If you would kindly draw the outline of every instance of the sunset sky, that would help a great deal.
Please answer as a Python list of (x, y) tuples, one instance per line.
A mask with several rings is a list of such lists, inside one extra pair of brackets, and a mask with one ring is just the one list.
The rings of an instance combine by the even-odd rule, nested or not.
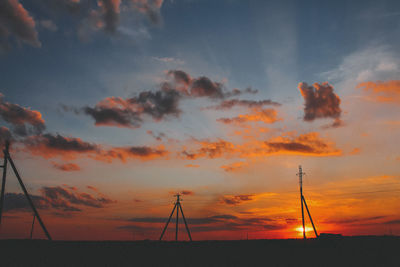
[[(173, 207), (176, 193), (182, 193), (182, 206), (194, 239), (302, 238), (298, 170), (300, 164), (304, 172), (304, 194), (318, 231), (348, 235), (400, 235), (400, 1), (319, 1), (155, 0), (1, 0), (0, 5), (0, 143), (2, 148), (6, 139), (12, 139), (11, 155), (53, 239), (82, 240), (128, 240), (157, 239)], [(0, 238), (28, 238), (33, 216), (14, 175), (8, 168), (5, 202)], [(167, 241), (175, 238), (172, 224), (166, 235)], [(37, 223), (34, 238), (45, 238)], [(314, 237), (311, 225), (307, 218), (307, 236)], [(182, 223), (179, 238), (187, 241)]]

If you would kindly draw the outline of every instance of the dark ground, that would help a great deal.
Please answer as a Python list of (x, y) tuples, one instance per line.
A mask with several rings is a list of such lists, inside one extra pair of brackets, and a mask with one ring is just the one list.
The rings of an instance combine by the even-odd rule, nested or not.
[(112, 241), (94, 242), (27, 240), (0, 240), (0, 266), (400, 266), (400, 237), (387, 236), (377, 237), (366, 236), (368, 237), (348, 237), (320, 240), (313, 239), (303, 240), (259, 240), (225, 241), (173, 242), (142, 241), (130, 242), (116, 242)]

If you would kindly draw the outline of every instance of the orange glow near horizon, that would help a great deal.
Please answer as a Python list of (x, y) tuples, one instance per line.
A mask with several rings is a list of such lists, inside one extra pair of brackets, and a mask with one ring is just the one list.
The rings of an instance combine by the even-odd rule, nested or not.
[[(300, 226), (295, 229), (299, 234), (301, 236), (303, 236), (303, 228), (304, 227)], [(313, 228), (311, 227), (305, 226), (305, 230), (306, 234), (313, 231)]]

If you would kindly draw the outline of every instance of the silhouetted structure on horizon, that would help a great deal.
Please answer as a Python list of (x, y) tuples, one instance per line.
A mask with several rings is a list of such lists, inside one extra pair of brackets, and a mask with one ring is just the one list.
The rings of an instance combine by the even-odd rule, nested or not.
[[(31, 207), (34, 213), (35, 218), (36, 216), (46, 236), (49, 240), (52, 240), (50, 235), (45, 226), (32, 200), (29, 195), (21, 178), (19, 174), (9, 153), (9, 145), (10, 145), (9, 141), (6, 141), (4, 151), (3, 149), (4, 159), (3, 165), (0, 166), (3, 170), (2, 184), (0, 200), (0, 225), (1, 227), (1, 223), (5, 193), (6, 178), (7, 170), (7, 166), (8, 162), (9, 162), (18, 181)], [(32, 235), (34, 220), (32, 224), (31, 236), (32, 238)]]
[(176, 209), (177, 209), (176, 214), (176, 226), (175, 241), (178, 241), (178, 233), (179, 215), (179, 210), (181, 211), (182, 217), (184, 221), (185, 225), (190, 241), (192, 241), (191, 235), (189, 229), (183, 212), (182, 207), (180, 203), (180, 196), (182, 196), (178, 193), (179, 194), (175, 195), (177, 198), (177, 200), (173, 209), (165, 226), (159, 239), (161, 241), (166, 230), (175, 210)]
[(302, 186), (303, 180), (303, 175), (302, 168), (300, 164), (299, 167), (299, 172), (297, 175), (299, 176), (300, 192), (301, 205), (302, 219), (303, 238), (306, 239), (305, 223), (304, 212), (303, 203), (305, 207), (312, 225), (316, 238), (318, 238), (319, 237), (313, 221), (304, 197), (303, 194), (303, 190)]

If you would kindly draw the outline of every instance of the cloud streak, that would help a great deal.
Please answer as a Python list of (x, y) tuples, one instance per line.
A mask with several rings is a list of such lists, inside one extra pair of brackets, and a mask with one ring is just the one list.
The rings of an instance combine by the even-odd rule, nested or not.
[(377, 102), (386, 103), (400, 104), (400, 80), (391, 80), (387, 81), (370, 81), (357, 84), (357, 88), (362, 88), (365, 92), (369, 93), (373, 100)]
[(276, 110), (272, 109), (252, 108), (251, 113), (247, 114), (241, 114), (236, 117), (230, 118), (223, 118), (217, 119), (217, 121), (226, 124), (239, 124), (252, 121), (258, 122), (262, 122), (270, 124), (278, 121), (282, 119), (277, 118), (277, 114)]
[(168, 151), (166, 151), (162, 145), (156, 148), (145, 146), (108, 147), (105, 147), (101, 145), (84, 141), (82, 139), (73, 137), (65, 137), (59, 134), (43, 134), (41, 135), (28, 137), (24, 142), (26, 151), (34, 155), (40, 156), (47, 159), (58, 157), (65, 159), (74, 159), (78, 157), (88, 157), (93, 159), (110, 163), (114, 160), (120, 160), (121, 162), (125, 162), (129, 159), (134, 159), (147, 160), (164, 157), (168, 155)]
[(66, 187), (57, 186), (55, 187), (44, 187), (40, 190), (43, 196), (47, 203), (49, 203), (51, 207), (65, 211), (83, 211), (77, 207), (74, 205), (94, 208), (102, 208), (106, 205), (116, 202), (106, 197), (103, 194), (96, 196), (88, 193), (82, 192)]
[(236, 157), (246, 158), (255, 157), (259, 157), (275, 155), (292, 155), (315, 156), (336, 156), (341, 155), (342, 151), (336, 148), (334, 142), (320, 138), (319, 134), (315, 132), (297, 135), (290, 134), (286, 136), (280, 136), (269, 139), (265, 141), (253, 140), (243, 144), (235, 144), (231, 142), (220, 139), (214, 143), (207, 140), (195, 140), (199, 148), (190, 150), (186, 148), (179, 154), (185, 159), (192, 160), (200, 158), (219, 158), (223, 157), (227, 158)]
[(220, 201), (220, 203), (235, 206), (241, 204), (245, 202), (253, 200), (254, 195), (250, 194), (245, 194), (247, 195), (241, 195), (227, 196), (223, 196)]
[[(96, 194), (92, 194), (84, 192), (79, 192), (77, 188), (64, 185), (63, 186), (47, 187), (42, 187), (39, 191), (42, 195), (29, 195), (38, 209), (55, 210), (60, 210), (66, 212), (82, 212), (84, 208), (103, 208), (108, 205), (116, 202), (96, 190)], [(7, 193), (5, 196), (5, 211), (22, 211), (24, 212), (32, 210), (25, 195), (21, 193)]]
[(58, 164), (60, 163), (52, 162), (52, 164), (54, 168), (59, 170), (68, 172), (77, 171), (81, 170), (80, 166), (76, 164), (72, 163)]
[(219, 104), (215, 106), (211, 106), (207, 108), (209, 109), (222, 110), (226, 110), (231, 109), (235, 107), (257, 108), (260, 108), (266, 105), (279, 106), (281, 106), (281, 104), (277, 102), (268, 99), (264, 100), (255, 101), (253, 100), (248, 100), (233, 99), (229, 100), (225, 100), (223, 101)]

